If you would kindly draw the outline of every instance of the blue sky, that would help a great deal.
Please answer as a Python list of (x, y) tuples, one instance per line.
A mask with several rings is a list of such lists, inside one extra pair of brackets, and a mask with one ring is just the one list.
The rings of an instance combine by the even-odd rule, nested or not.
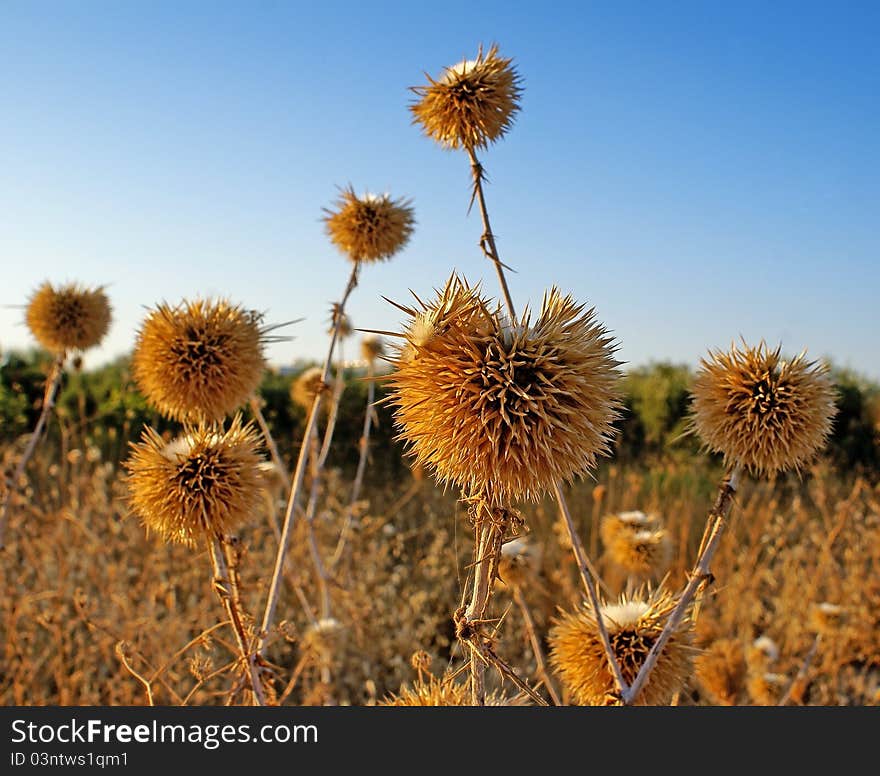
[[(198, 295), (223, 295), (266, 313), (269, 322), (307, 317), (289, 330), (295, 340), (270, 346), (270, 359), (280, 364), (323, 354), (330, 303), (342, 290), (349, 267), (324, 236), (321, 213), (344, 184), (413, 198), (418, 225), (408, 250), (389, 263), (367, 268), (349, 306), (355, 327), (396, 329), (401, 317), (380, 295), (403, 300), (409, 287), (422, 295), (442, 283), (454, 267), (495, 294), (494, 273), (478, 251), (479, 216), (467, 216), (469, 169), (464, 155), (439, 149), (410, 124), (408, 88), (494, 41), (516, 62), (526, 85), (520, 117), (509, 135), (482, 156), (492, 183), (486, 193), (503, 260), (518, 271), (509, 280), (518, 307), (555, 283), (591, 305), (620, 341), (620, 358), (634, 365), (664, 359), (694, 364), (707, 348), (762, 338), (880, 377), (878, 291), (880, 287), (880, 3), (463, 3), (125, 2), (0, 0), (0, 305), (19, 305), (43, 279), (107, 284), (115, 310), (114, 326), (92, 364), (128, 350), (146, 305)], [(31, 342), (18, 307), (0, 307), (0, 349)]]

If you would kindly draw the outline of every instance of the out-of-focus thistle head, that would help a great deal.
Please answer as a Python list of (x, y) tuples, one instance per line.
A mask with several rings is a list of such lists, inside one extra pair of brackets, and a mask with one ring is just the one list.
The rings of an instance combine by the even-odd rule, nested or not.
[(107, 332), (111, 321), (111, 307), (103, 288), (86, 288), (74, 283), (56, 287), (45, 281), (32, 295), (27, 305), (25, 319), (28, 327), (41, 346), (53, 353), (60, 354), (69, 351), (84, 351), (99, 344)]
[(393, 199), (387, 194), (378, 195), (367, 193), (361, 198), (350, 187), (342, 190), (334, 209), (323, 209), (326, 214), (324, 220), (327, 233), (333, 243), (354, 262), (375, 262), (389, 259), (406, 245), (414, 230), (414, 213), (409, 201), (404, 199)]
[(722, 453), (727, 465), (739, 465), (755, 474), (764, 475), (788, 469), (798, 470), (812, 459), (823, 448), (832, 429), (832, 420), (836, 412), (834, 388), (825, 366), (806, 360), (804, 352), (788, 362), (780, 357), (780, 346), (772, 350), (762, 342), (756, 347), (733, 345), (728, 352), (714, 351), (703, 359), (693, 387), (693, 409), (691, 422), (708, 449)]
[(520, 587), (527, 584), (535, 579), (541, 565), (542, 553), (540, 546), (530, 539), (524, 536), (515, 538), (503, 544), (499, 561), (498, 577), (506, 585), (514, 587)]
[(331, 379), (326, 384), (323, 380), (323, 370), (319, 367), (310, 367), (302, 372), (294, 381), (291, 386), (290, 395), (293, 402), (297, 404), (308, 412), (311, 408), (318, 393), (322, 391), (331, 391), (335, 381)]
[(716, 705), (729, 706), (736, 705), (738, 697), (745, 684), (747, 673), (747, 667), (743, 647), (739, 640), (726, 638), (715, 641), (708, 649), (697, 656), (694, 661), (696, 677), (709, 700)]
[[(378, 706), (471, 706), (471, 695), (467, 684), (459, 684), (449, 679), (439, 679), (429, 674), (411, 685), (401, 687), (399, 693), (390, 695), (378, 702)], [(486, 706), (528, 705), (519, 698), (510, 699), (496, 690), (487, 694), (485, 701)]]
[(668, 570), (672, 557), (672, 545), (667, 531), (663, 527), (656, 530), (641, 530), (620, 532), (611, 544), (606, 547), (608, 554), (612, 561), (628, 573), (643, 578), (659, 578)]
[(650, 514), (637, 510), (606, 514), (600, 522), (599, 532), (601, 540), (606, 548), (612, 545), (620, 534), (631, 534), (640, 531), (655, 531), (662, 528), (662, 522), (659, 516), (655, 514)]
[(510, 128), (520, 108), (519, 103), (522, 94), (521, 79), (510, 59), (499, 56), (497, 45), (492, 45), (487, 53), (480, 47), (476, 59), (463, 61), (456, 65), (445, 68), (443, 74), (435, 80), (428, 75), (429, 85), (411, 87), (419, 99), (410, 105), (414, 123), (420, 124), (425, 134), (446, 148), (455, 149), (462, 148), (472, 150), (485, 147), (501, 138)]
[[(565, 613), (555, 621), (549, 635), (551, 663), (574, 701), (579, 705), (606, 705), (618, 702), (613, 674), (602, 645), (595, 612), (586, 604), (576, 611)], [(618, 604), (600, 606), (611, 643), (624, 679), (629, 685), (633, 682), (653, 645), (659, 637), (668, 616), (676, 604), (669, 591), (659, 588), (652, 593), (640, 592), (630, 596), (622, 596)], [(692, 646), (692, 620), (686, 615), (670, 637), (637, 701), (641, 705), (666, 705), (674, 693), (682, 688), (690, 675), (695, 650)]]
[(372, 334), (368, 334), (361, 340), (361, 356), (364, 361), (371, 363), (384, 356), (386, 352), (384, 342), (379, 336)]
[(215, 426), (203, 425), (193, 428), (185, 435), (167, 443), (151, 428), (146, 428), (140, 442), (132, 445), (132, 453), (126, 464), (128, 475), (127, 483), (131, 505), (147, 529), (167, 541), (194, 546), (207, 537), (221, 537), (233, 531), (253, 516), (262, 503), (263, 480), (261, 471), (260, 436), (251, 424), (243, 425), (240, 416), (236, 416), (227, 431)]
[(538, 498), (562, 480), (569, 480), (594, 468), (598, 457), (609, 452), (620, 405), (618, 361), (614, 360), (614, 341), (590, 311), (554, 289), (545, 295), (540, 314), (532, 321), (528, 312), (517, 326), (462, 279), (453, 275), (433, 302), (400, 308), (411, 318), (393, 361), (388, 402), (394, 406), (396, 422), (417, 463), (431, 468), (441, 483), (455, 483), (467, 494), (499, 503)]
[(258, 387), (265, 368), (264, 348), (268, 329), (262, 326), (262, 315), (223, 300), (184, 301), (173, 307), (163, 303), (148, 313), (138, 333), (132, 363), (135, 380), (148, 401), (164, 415), (176, 420), (187, 422), (220, 421), (247, 401)]

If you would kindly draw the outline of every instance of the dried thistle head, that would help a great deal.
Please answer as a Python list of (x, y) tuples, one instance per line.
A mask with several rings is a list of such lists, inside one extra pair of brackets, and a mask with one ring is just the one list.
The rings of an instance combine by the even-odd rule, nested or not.
[(733, 345), (729, 352), (715, 351), (703, 359), (694, 383), (692, 424), (709, 450), (722, 453), (727, 464), (737, 464), (760, 476), (791, 468), (798, 470), (812, 459), (825, 444), (830, 433), (835, 412), (835, 391), (825, 366), (806, 360), (803, 353), (788, 362), (781, 358), (779, 347), (772, 351), (763, 342), (755, 347)]
[(506, 585), (521, 586), (534, 577), (540, 567), (542, 554), (541, 549), (535, 542), (525, 537), (518, 537), (504, 543), (501, 549), (498, 572), (499, 579)]
[(319, 392), (332, 390), (332, 380), (328, 383), (323, 382), (323, 370), (319, 367), (310, 367), (302, 372), (292, 383), (290, 392), (291, 400), (300, 406), (308, 412), (311, 408)]
[(74, 283), (57, 287), (45, 281), (32, 295), (28, 303), (25, 316), (26, 324), (41, 346), (53, 353), (60, 354), (69, 350), (83, 351), (99, 344), (107, 332), (111, 321), (111, 307), (103, 288), (86, 288)]
[(845, 619), (845, 611), (843, 607), (827, 602), (822, 602), (814, 605), (810, 608), (809, 621), (810, 628), (817, 634), (832, 635), (839, 631)]
[(717, 705), (731, 706), (736, 705), (737, 698), (745, 683), (747, 672), (747, 667), (742, 644), (736, 639), (720, 639), (712, 644), (708, 649), (697, 656), (694, 662), (696, 677), (711, 702)]
[(455, 483), (469, 495), (491, 495), (505, 503), (520, 499), (536, 499), (561, 480), (569, 480), (594, 468), (598, 457), (609, 452), (619, 408), (618, 369), (613, 341), (592, 313), (555, 289), (546, 294), (539, 316), (532, 322), (528, 314), (515, 326), (466, 282), (454, 275), (432, 303), (402, 309), (412, 318), (405, 332), (405, 343), (394, 356), (389, 397), (400, 433), (417, 462), (431, 469), (441, 483)]
[(244, 424), (237, 415), (227, 430), (207, 425), (192, 428), (187, 434), (170, 442), (165, 442), (153, 428), (146, 428), (139, 443), (133, 443), (131, 456), (126, 463), (128, 474), (127, 482), (130, 504), (148, 530), (157, 534), (164, 540), (194, 546), (206, 537), (225, 536), (250, 519), (261, 505), (263, 482), (261, 472), (260, 435), (251, 424)]
[(521, 79), (510, 59), (499, 56), (497, 45), (492, 45), (487, 53), (480, 47), (476, 59), (463, 61), (456, 65), (445, 68), (443, 74), (436, 80), (428, 76), (429, 84), (411, 89), (420, 98), (409, 107), (414, 117), (413, 122), (421, 125), (425, 134), (446, 148), (455, 149), (462, 148), (471, 150), (485, 147), (501, 138), (510, 128), (520, 108), (519, 103), (522, 94)]
[(361, 342), (361, 355), (363, 359), (369, 363), (372, 363), (379, 358), (384, 356), (386, 352), (384, 341), (376, 335), (365, 335)]
[(645, 529), (619, 532), (606, 548), (609, 556), (613, 562), (630, 574), (645, 578), (659, 578), (668, 570), (672, 557), (672, 545), (667, 531), (663, 527), (655, 530)]
[(639, 531), (652, 531), (659, 530), (662, 526), (662, 522), (659, 516), (655, 514), (647, 514), (641, 511), (634, 510), (608, 514), (602, 518), (599, 528), (599, 535), (605, 547), (610, 547), (621, 533), (630, 534)]
[(379, 702), (378, 706), (463, 706), (470, 705), (470, 693), (467, 686), (447, 680), (440, 680), (429, 674), (425, 679), (419, 680), (408, 686), (401, 687), (399, 694), (392, 694)]
[(134, 378), (146, 399), (163, 414), (173, 419), (187, 422), (220, 421), (247, 401), (257, 388), (265, 368), (264, 352), (266, 329), (262, 327), (262, 314), (246, 310), (225, 300), (199, 300), (185, 301), (174, 307), (161, 303), (147, 315), (138, 332), (132, 363)]
[(334, 618), (329, 617), (321, 619), (310, 625), (303, 637), (302, 646), (304, 651), (310, 651), (319, 657), (328, 657), (338, 650), (345, 636), (344, 625)]
[(414, 229), (414, 215), (409, 200), (391, 198), (388, 194), (378, 195), (368, 193), (360, 198), (350, 186), (342, 191), (334, 209), (324, 209), (326, 230), (332, 242), (354, 262), (375, 262), (389, 259), (408, 242)]
[[(566, 613), (554, 621), (549, 636), (551, 663), (574, 701), (579, 705), (606, 705), (618, 702), (614, 677), (603, 648), (594, 610), (586, 603), (581, 609)], [(631, 596), (622, 596), (618, 604), (601, 606), (601, 610), (611, 643), (624, 679), (629, 685), (633, 682), (675, 605), (675, 601), (669, 591), (659, 588), (653, 592), (638, 592)], [(674, 631), (648, 679), (638, 700), (640, 705), (666, 705), (671, 699), (673, 694), (682, 688), (690, 675), (695, 650), (692, 646), (692, 620), (686, 615)]]
[(761, 635), (754, 640), (750, 646), (746, 654), (748, 664), (750, 669), (757, 668), (765, 669), (768, 665), (775, 663), (779, 659), (780, 651), (778, 646), (774, 640), (766, 635)]

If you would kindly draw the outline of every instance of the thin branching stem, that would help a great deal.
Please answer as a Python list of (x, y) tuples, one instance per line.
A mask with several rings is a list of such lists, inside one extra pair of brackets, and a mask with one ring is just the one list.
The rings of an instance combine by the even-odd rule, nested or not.
[(718, 548), (726, 525), (727, 517), (739, 484), (740, 472), (739, 467), (734, 467), (723, 480), (714, 505), (707, 518), (707, 527), (702, 548), (688, 582), (675, 607), (669, 616), (660, 635), (652, 647), (630, 688), (624, 692), (623, 698), (625, 705), (632, 705), (638, 698), (669, 639), (681, 623), (694, 599), (702, 588), (711, 578), (710, 565)]
[(526, 631), (536, 663), (537, 672), (555, 706), (561, 706), (562, 702), (552, 682), (546, 663), (540, 639), (530, 609), (520, 586), (516, 583), (512, 589), (513, 598), (519, 608), (523, 618)]
[[(323, 403), (324, 391), (319, 390), (316, 394), (306, 424), (288, 499), (284, 521), (265, 608), (260, 628), (260, 651), (273, 625), (282, 581), (287, 550), (295, 521), (299, 499), (305, 478), (310, 442)], [(333, 358), (346, 303), (358, 280), (359, 262), (354, 262), (350, 276), (340, 301), (338, 305), (327, 355), (323, 366), (322, 382), (326, 384), (330, 377)]]
[(20, 457), (11, 479), (0, 495), (0, 551), (4, 546), (5, 531), (14, 494), (19, 488), (27, 466), (34, 452), (51, 415), (63, 374), (64, 365), (66, 360), (66, 352), (57, 356), (50, 371), (45, 388), (40, 415), (26, 446)]

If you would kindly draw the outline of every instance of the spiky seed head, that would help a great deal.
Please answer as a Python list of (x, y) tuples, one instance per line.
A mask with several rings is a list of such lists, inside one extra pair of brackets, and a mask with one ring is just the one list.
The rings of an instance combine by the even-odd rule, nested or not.
[(260, 435), (251, 424), (243, 424), (240, 416), (235, 416), (228, 430), (210, 424), (193, 427), (183, 436), (167, 443), (153, 428), (146, 428), (139, 443), (133, 443), (131, 456), (126, 463), (128, 474), (127, 482), (130, 504), (148, 530), (159, 535), (164, 540), (194, 546), (206, 537), (225, 536), (252, 518), (261, 504), (263, 484), (261, 472)]
[(448, 149), (472, 149), (483, 148), (500, 139), (511, 127), (520, 108), (519, 103), (522, 94), (521, 79), (510, 59), (499, 56), (497, 45), (492, 45), (487, 53), (480, 47), (476, 59), (463, 61), (456, 65), (445, 68), (443, 73), (436, 81), (428, 75), (429, 85), (411, 87), (419, 99), (410, 105), (414, 123), (420, 124), (425, 134)]
[(372, 363), (377, 359), (385, 355), (386, 351), (384, 342), (378, 335), (365, 335), (361, 342), (361, 355), (364, 361)]
[(778, 660), (780, 653), (779, 647), (774, 640), (764, 633), (753, 641), (749, 648), (747, 655), (747, 661), (750, 666), (758, 665), (762, 667), (775, 662)]
[(45, 281), (31, 296), (26, 309), (26, 324), (41, 346), (53, 353), (59, 354), (68, 351), (83, 351), (98, 345), (108, 331), (111, 320), (111, 307), (103, 288), (87, 288), (74, 283), (56, 287)]
[(292, 401), (308, 412), (311, 408), (318, 393), (322, 391), (331, 391), (335, 382), (332, 378), (326, 384), (323, 380), (323, 370), (319, 367), (310, 367), (302, 372), (292, 383), (290, 394)]
[(559, 482), (584, 474), (595, 466), (599, 456), (609, 453), (620, 406), (618, 365), (612, 339), (590, 311), (554, 289), (545, 295), (541, 311), (532, 323), (528, 311), (519, 325), (513, 327), (499, 309), (455, 274), (432, 302), (404, 309), (411, 318), (403, 343), (393, 358), (388, 402), (394, 406), (396, 423), (415, 460), (433, 471), (441, 483), (454, 483), (470, 495), (490, 494), (504, 504), (519, 499), (537, 499)]
[(812, 630), (818, 634), (831, 635), (838, 632), (844, 620), (845, 612), (844, 607), (827, 602), (823, 602), (811, 606), (809, 617), (809, 624)]
[(134, 377), (141, 391), (152, 405), (167, 417), (184, 422), (221, 421), (246, 402), (258, 387), (266, 365), (264, 356), (265, 336), (261, 314), (232, 304), (224, 299), (198, 299), (173, 306), (162, 303), (148, 313), (138, 332), (132, 363)]
[(540, 567), (542, 554), (540, 546), (527, 537), (517, 537), (507, 542), (502, 546), (498, 572), (499, 579), (506, 585), (515, 586), (522, 586), (532, 579)]
[(655, 514), (647, 514), (641, 511), (634, 510), (608, 514), (601, 519), (599, 530), (599, 534), (604, 546), (609, 548), (621, 533), (629, 534), (644, 530), (649, 531), (659, 530), (662, 526), (661, 518)]
[(736, 705), (738, 696), (746, 681), (747, 669), (743, 647), (739, 640), (726, 638), (716, 641), (710, 647), (695, 658), (694, 664), (696, 677), (711, 702), (717, 705), (730, 706)]
[(740, 465), (755, 474), (764, 475), (788, 469), (798, 470), (812, 459), (824, 446), (830, 434), (835, 413), (835, 390), (829, 377), (827, 367), (807, 360), (804, 353), (787, 362), (780, 357), (781, 347), (772, 350), (762, 341), (757, 347), (733, 345), (729, 352), (715, 351), (703, 359), (693, 387), (693, 409), (691, 423), (709, 450), (722, 453), (728, 465)]
[[(467, 685), (456, 683), (446, 678), (440, 680), (429, 674), (428, 676), (400, 689), (399, 693), (390, 695), (378, 702), (378, 706), (471, 706), (471, 695)], [(487, 694), (485, 701), (488, 706), (527, 705), (518, 698), (510, 699), (497, 691), (493, 691)]]
[(667, 531), (662, 528), (655, 530), (620, 531), (606, 549), (612, 561), (628, 573), (644, 578), (659, 578), (667, 571), (672, 558), (672, 545)]
[(344, 625), (334, 618), (329, 617), (318, 620), (308, 628), (303, 638), (303, 650), (311, 651), (319, 655), (326, 655), (335, 651), (342, 641), (345, 634)]
[(337, 310), (337, 305), (335, 302), (331, 320), (331, 324), (328, 330), (328, 334), (332, 334), (336, 325), (336, 319), (339, 318), (338, 335), (340, 339), (345, 339), (351, 336), (353, 332), (353, 328), (349, 317), (343, 313), (339, 314)]
[(360, 197), (350, 187), (341, 191), (334, 209), (324, 209), (326, 216), (324, 220), (327, 233), (333, 243), (354, 262), (375, 262), (389, 259), (406, 245), (414, 230), (414, 213), (409, 201), (404, 199), (392, 199), (389, 194), (377, 195), (368, 193)]
[[(605, 705), (616, 702), (616, 689), (613, 674), (603, 648), (594, 609), (586, 604), (576, 611), (565, 613), (555, 620), (549, 634), (550, 661), (574, 701), (579, 705)], [(633, 682), (676, 603), (672, 595), (662, 587), (652, 592), (641, 591), (629, 596), (622, 596), (617, 604), (600, 606), (611, 643), (624, 679), (629, 685)], [(643, 705), (666, 705), (674, 693), (682, 688), (690, 675), (695, 650), (692, 645), (693, 625), (689, 614), (678, 625), (660, 656), (637, 702)]]

